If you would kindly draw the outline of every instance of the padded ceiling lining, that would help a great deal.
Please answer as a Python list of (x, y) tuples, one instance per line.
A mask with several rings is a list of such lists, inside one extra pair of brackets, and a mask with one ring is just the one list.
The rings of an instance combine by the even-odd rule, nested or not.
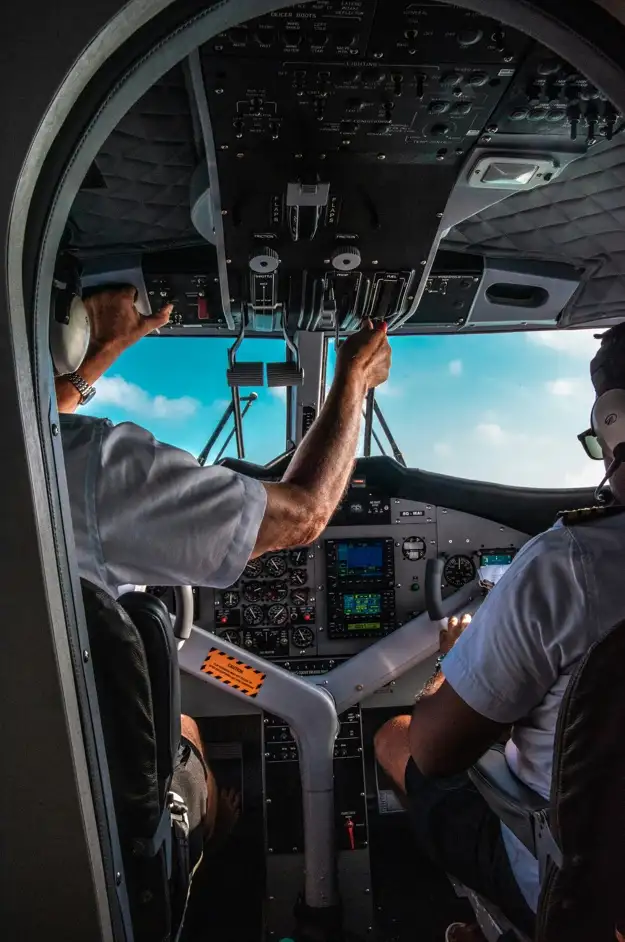
[(188, 99), (182, 69), (178, 67), (162, 78), (123, 118), (98, 155), (95, 165), (106, 185), (88, 189), (89, 177), (76, 200), (70, 218), (71, 246), (83, 254), (91, 249), (131, 247), (136, 249), (201, 242), (190, 221), (189, 186), (192, 174), (198, 163)]
[(443, 244), (444, 248), (469, 251), (491, 256), (524, 256), (583, 265), (586, 269), (586, 276), (567, 313), (566, 323), (578, 324), (586, 320), (625, 317), (625, 143), (621, 138), (595, 146), (586, 156), (569, 165), (557, 180), (548, 185), (510, 197), (453, 228)]

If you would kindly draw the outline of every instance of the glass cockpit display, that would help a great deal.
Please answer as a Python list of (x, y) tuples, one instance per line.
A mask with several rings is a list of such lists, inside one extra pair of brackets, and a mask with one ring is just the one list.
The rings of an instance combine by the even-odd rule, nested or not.
[(325, 545), (326, 567), (328, 587), (328, 637), (333, 638), (374, 637), (384, 635), (395, 627), (394, 558), (394, 542), (392, 538), (328, 540)]

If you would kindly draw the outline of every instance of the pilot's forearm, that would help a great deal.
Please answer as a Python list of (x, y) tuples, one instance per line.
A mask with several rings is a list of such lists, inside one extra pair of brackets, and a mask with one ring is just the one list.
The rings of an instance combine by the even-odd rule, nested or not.
[[(92, 385), (106, 372), (119, 356), (122, 350), (117, 343), (107, 343), (92, 348), (81, 365), (78, 372), (85, 381)], [(55, 385), (57, 400), (58, 413), (73, 413), (79, 405), (81, 397), (75, 386), (64, 376), (56, 376)]]
[(259, 532), (253, 556), (290, 546), (306, 545), (314, 541), (325, 528), (347, 485), (353, 465), (357, 446), (363, 405), (367, 385), (363, 372), (355, 369), (343, 372), (337, 376), (316, 421), (298, 448), (281, 483), (265, 485), (267, 492), (267, 507)]

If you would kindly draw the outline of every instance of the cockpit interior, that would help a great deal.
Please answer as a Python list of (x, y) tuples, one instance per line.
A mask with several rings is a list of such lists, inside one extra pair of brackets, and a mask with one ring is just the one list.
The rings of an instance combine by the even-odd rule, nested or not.
[[(183, 350), (198, 349), (209, 375), (211, 350), (220, 349), (221, 398), (198, 432), (198, 412), (182, 410), (178, 446), (189, 448), (202, 466), (214, 463), (265, 482), (279, 482), (324, 402), (338, 345), (368, 321), (386, 324), (393, 353), (406, 338), (416, 346), (451, 337), (458, 348), (489, 336), (534, 334), (556, 355), (563, 342), (594, 352), (592, 336), (625, 319), (625, 120), (614, 78), (583, 51), (585, 21), (568, 26), (573, 41), (548, 25), (552, 6), (526, 22), (515, 3), (312, 0), (292, 3), (161, 3), (109, 54), (90, 44), (91, 64), (74, 90), (64, 86), (69, 120), (42, 163), (28, 224), (40, 226), (21, 271), (38, 325), (23, 337), (24, 349), (34, 350), (32, 421), (45, 428), (39, 468), (55, 483), (45, 544), (49, 564), (62, 585), (55, 614), (68, 637), (66, 684), (75, 685), (75, 736), (97, 699), (91, 681), (71, 678), (91, 669), (65, 491), (49, 346), (55, 364), (81, 362), (80, 316), (74, 298), (124, 284), (136, 288), (136, 307), (143, 316), (172, 305), (169, 322), (139, 344), (165, 377), (160, 350), (177, 345), (179, 396), (186, 396)], [(472, 922), (471, 900), (415, 848), (406, 812), (373, 753), (374, 734), (392, 716), (412, 709), (438, 658), (439, 631), (448, 615), (476, 612), (492, 585), (531, 538), (549, 528), (561, 512), (596, 505), (601, 473), (547, 486), (503, 483), (466, 474), (453, 442), (439, 445), (439, 470), (422, 470), (413, 457), (417, 443), (425, 469), (432, 438), (419, 439), (422, 419), (435, 399), (426, 372), (399, 402), (373, 390), (365, 399), (358, 456), (347, 489), (322, 536), (313, 543), (252, 558), (236, 583), (224, 588), (143, 586), (142, 590), (164, 602), (178, 629), (180, 709), (197, 721), (217, 784), (240, 795), (240, 819), (221, 853), (205, 860), (195, 876), (180, 938), (183, 942), (442, 942), (452, 921)], [(133, 926), (122, 891), (126, 881), (97, 730), (85, 761), (83, 786), (98, 793), (90, 842), (100, 841), (102, 888), (97, 910), (111, 908), (108, 933), (81, 937), (133, 941)], [(93, 416), (123, 407), (129, 383), (88, 406)], [(526, 939), (514, 927), (479, 920), (487, 939)], [(279, 423), (261, 419), (260, 398), (280, 403)], [(581, 3), (597, 9), (593, 30), (606, 29), (607, 4)], [(491, 441), (504, 435), (487, 413), (479, 420)], [(467, 397), (475, 378), (450, 365)], [(522, 436), (500, 445), (520, 454), (532, 446)], [(131, 419), (160, 417), (142, 399)], [(542, 402), (528, 398), (527, 411), (539, 428)], [(254, 434), (271, 442), (272, 455), (253, 447)]]

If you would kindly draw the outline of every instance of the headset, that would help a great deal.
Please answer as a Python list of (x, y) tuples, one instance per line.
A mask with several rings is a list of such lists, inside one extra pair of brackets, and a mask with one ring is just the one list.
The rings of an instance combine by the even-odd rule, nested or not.
[(81, 298), (81, 273), (77, 260), (66, 254), (58, 258), (53, 279), (52, 298), (52, 314), (50, 324), (50, 348), (55, 374), (62, 375), (77, 371), (87, 354), (91, 335), (91, 324), (87, 309)]

